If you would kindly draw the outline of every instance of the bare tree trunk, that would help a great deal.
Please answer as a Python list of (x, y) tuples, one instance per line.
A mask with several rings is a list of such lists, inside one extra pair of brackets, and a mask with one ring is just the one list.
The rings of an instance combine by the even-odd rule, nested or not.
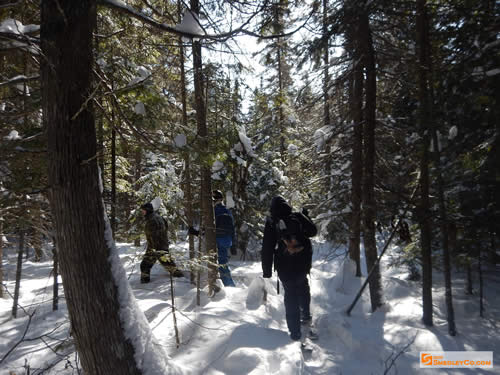
[(446, 207), (444, 191), (442, 177), (440, 167), (440, 157), (439, 142), (436, 130), (432, 132), (434, 148), (433, 152), (434, 158), (434, 165), (436, 172), (440, 218), (441, 224), (441, 230), (443, 253), (443, 269), (445, 281), (445, 296), (447, 311), (448, 332), (452, 336), (456, 336), (456, 328), (455, 324), (452, 291), (450, 256), (448, 226), (448, 216), (446, 211)]
[(278, 38), (278, 48), (277, 52), (278, 66), (278, 90), (279, 94), (278, 105), (278, 114), (277, 119), (278, 123), (279, 139), (280, 142), (279, 147), (281, 158), (284, 162), (286, 160), (285, 136), (284, 114), (283, 107), (283, 99), (284, 95), (283, 86), (283, 74), (282, 69), (283, 69), (281, 45), (281, 38)]
[(175, 299), (175, 292), (172, 273), (171, 272), (169, 273), (170, 283), (171, 298), (172, 308), (172, 313), (174, 329), (176, 342), (176, 348), (180, 348), (180, 340), (177, 322), (176, 316)]
[(423, 323), (428, 326), (433, 326), (432, 295), (432, 271), (431, 248), (430, 208), (429, 195), (429, 137), (427, 124), (428, 124), (429, 103), (428, 82), (428, 69), (425, 65), (427, 60), (428, 49), (427, 38), (427, 21), (426, 0), (417, 0), (417, 37), (418, 59), (418, 85), (419, 113), (418, 117), (420, 132), (422, 136), (422, 146), (420, 162), (420, 203), (419, 207), (420, 237), (422, 260), (422, 287), (423, 309)]
[(34, 250), (34, 260), (35, 262), (39, 262), (41, 261), (43, 256), (42, 245), (42, 234), (39, 230), (38, 228), (33, 228), (32, 242)]
[(58, 278), (59, 273), (58, 256), (57, 246), (56, 241), (54, 236), (53, 238), (53, 251), (52, 249), (53, 255), (53, 302), (52, 307), (53, 311), (58, 310), (58, 303), (59, 299), (58, 292), (59, 289)]
[(103, 189), (103, 193), (105, 190), (105, 158), (104, 135), (104, 121), (102, 116), (100, 116), (98, 124), (98, 146), (99, 144), (98, 151), (99, 157), (98, 157), (102, 183)]
[(375, 54), (373, 46), (372, 35), (368, 15), (364, 9), (360, 15), (360, 26), (357, 38), (362, 50), (363, 55), (362, 60), (366, 70), (366, 84), (365, 93), (366, 97), (365, 108), (365, 120), (363, 130), (363, 135), (364, 147), (363, 154), (364, 158), (363, 187), (363, 236), (365, 248), (365, 253), (367, 269), (371, 269), (375, 266), (374, 273), (369, 284), (372, 312), (382, 305), (382, 286), (379, 266), (376, 262), (378, 257), (376, 243), (375, 220), (376, 205), (374, 193), (374, 174), (376, 161), (375, 142), (376, 112), (376, 77)]
[(25, 245), (25, 232), (21, 229), (19, 234), (18, 255), (16, 270), (16, 277), (14, 293), (12, 312), (12, 316), (17, 319), (17, 310), (19, 302), (20, 285), (22, 273), (22, 263), (23, 253)]
[[(185, 209), (188, 225), (193, 226), (194, 224), (193, 201), (192, 180), (191, 175), (191, 160), (189, 152), (186, 152), (184, 156), (185, 166), (184, 179)], [(185, 128), (188, 128), (187, 110), (186, 85), (185, 62), (184, 63), (185, 55), (182, 37), (179, 37), (179, 47), (181, 78), (181, 88), (182, 116), (182, 123)], [(195, 259), (194, 236), (190, 233), (188, 238), (189, 248), (189, 258), (192, 263)], [(196, 272), (200, 272), (191, 263), (190, 268), (190, 281), (194, 286), (196, 283)], [(180, 0), (178, 2), (178, 12), (179, 22), (181, 21), (182, 13), (182, 4)]]
[(110, 217), (111, 227), (113, 232), (113, 236), (115, 236), (116, 230), (116, 203), (117, 205), (116, 198), (116, 136), (115, 121), (114, 108), (111, 115), (112, 122), (111, 127), (112, 125), (111, 140), (111, 213)]
[(360, 250), (361, 222), (361, 209), (362, 189), (363, 169), (362, 167), (363, 157), (363, 68), (359, 56), (360, 55), (353, 43), (349, 43), (353, 46), (353, 70), (352, 86), (349, 91), (349, 99), (353, 128), (353, 147), (351, 171), (351, 180), (352, 184), (351, 191), (351, 203), (352, 207), (350, 227), (349, 252), (350, 259), (354, 261), (356, 265), (356, 276), (361, 277)]
[(323, 0), (323, 15), (322, 23), (323, 31), (322, 29), (323, 37), (323, 62), (324, 66), (323, 71), (323, 108), (324, 112), (323, 117), (324, 121), (323, 122), (325, 126), (330, 125), (330, 117), (329, 88), (330, 84), (329, 63), (329, 44), (328, 29), (329, 25), (328, 20), (328, 0)]
[(43, 59), (41, 59), (42, 99), (45, 126), (47, 130), (48, 147), (50, 200), (58, 249), (59, 263), (73, 335), (85, 374), (141, 374), (135, 361), (135, 348), (125, 334), (120, 312), (119, 292), (109, 261), (111, 251), (106, 232), (105, 211), (101, 197), (96, 156), (97, 152), (95, 123), (91, 97), (92, 91), (91, 83), (93, 59), (92, 46), (92, 34), (96, 21), (96, 0), (83, 0), (76, 2), (65, 0), (43, 0), (41, 4), (41, 44)]
[(429, 33), (429, 25), (430, 21), (428, 15), (426, 18), (424, 35), (427, 54), (422, 56), (425, 60), (425, 64), (424, 68), (429, 72), (428, 76), (429, 108), (429, 130), (431, 130), (434, 148), (433, 153), (434, 166), (436, 173), (436, 178), (438, 194), (438, 202), (440, 217), (443, 254), (443, 268), (445, 283), (445, 296), (447, 311), (448, 332), (452, 336), (456, 336), (456, 330), (453, 305), (451, 273), (450, 256), (449, 239), (449, 235), (448, 231), (449, 227), (444, 190), (444, 185), (441, 172), (441, 166), (438, 133), (434, 123), (432, 114), (434, 111), (434, 103), (432, 71), (432, 64), (431, 45)]
[(466, 269), (467, 277), (466, 294), (471, 295), (473, 294), (473, 288), (472, 271), (472, 267), (470, 259), (467, 262)]
[[(196, 274), (196, 298), (197, 306), (201, 306), (201, 272), (198, 268), (198, 272)], [(200, 235), (198, 238), (198, 247), (197, 256), (198, 264), (200, 264), (201, 266), (202, 248), (202, 240)], [(200, 228), (202, 227), (203, 221), (203, 216), (200, 220)]]
[[(285, 42), (283, 36), (276, 39), (278, 79), (278, 94), (279, 96), (277, 102), (278, 109), (277, 124), (280, 154), (282, 161), (286, 161), (286, 132), (284, 111), (283, 104), (285, 100), (285, 93), (284, 70), (286, 64), (284, 60), (284, 46)], [(275, 22), (274, 32), (281, 34), (284, 29), (284, 12), (287, 6), (287, 2), (284, 0), (278, 0), (278, 4), (275, 4), (275, 17), (274, 24)]]
[[(217, 269), (217, 255), (214, 214), (212, 201), (211, 174), (211, 165), (207, 165), (206, 158), (202, 157), (201, 174), (201, 202), (202, 220), (204, 224), (205, 234), (204, 238), (205, 244), (204, 250), (209, 256), (210, 261), (208, 275), (209, 292), (210, 296), (216, 289)], [(206, 119), (206, 111), (203, 84), (201, 41), (193, 41), (192, 46), (193, 52), (194, 85), (195, 95), (196, 117), (198, 129), (198, 135), (200, 138), (200, 155), (209, 155), (209, 141), (207, 124)], [(200, 7), (198, 0), (191, 0), (191, 10), (198, 16)]]
[(481, 245), (477, 244), (478, 248), (478, 266), (479, 286), (479, 303), (480, 317), (484, 318), (484, 311), (483, 294), (484, 290), (483, 289), (483, 282), (482, 265), (482, 261), (481, 256), (482, 258)]
[[(141, 148), (137, 147), (136, 146), (135, 155), (135, 168), (134, 185), (140, 179), (141, 175), (142, 154)], [(134, 233), (134, 237), (135, 235), (136, 237), (134, 240), (134, 246), (139, 247), (140, 245), (140, 234), (138, 233)], [(134, 227), (137, 227), (137, 223), (136, 221), (136, 226)]]
[(247, 187), (249, 182), (249, 169), (252, 163), (252, 159), (250, 159), (245, 166), (235, 166), (233, 174), (233, 180), (235, 184), (234, 189), (236, 193), (236, 206), (237, 214), (235, 218), (238, 239), (237, 244), (237, 249), (239, 249), (241, 254), (241, 259), (246, 259), (248, 245), (250, 237), (249, 226), (245, 223), (247, 222), (248, 210), (246, 210), (248, 199)]

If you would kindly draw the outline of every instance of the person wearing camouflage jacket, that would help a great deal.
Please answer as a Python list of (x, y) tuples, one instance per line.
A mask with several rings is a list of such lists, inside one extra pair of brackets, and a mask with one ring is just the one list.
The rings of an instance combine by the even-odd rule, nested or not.
[(175, 277), (182, 277), (183, 273), (178, 269), (174, 261), (171, 259), (169, 251), (168, 230), (168, 225), (165, 219), (155, 212), (151, 203), (146, 203), (141, 207), (145, 220), (145, 233), (147, 241), (147, 249), (140, 265), (141, 275), (141, 283), (146, 283), (150, 282), (150, 273), (151, 269), (158, 260), (162, 266)]

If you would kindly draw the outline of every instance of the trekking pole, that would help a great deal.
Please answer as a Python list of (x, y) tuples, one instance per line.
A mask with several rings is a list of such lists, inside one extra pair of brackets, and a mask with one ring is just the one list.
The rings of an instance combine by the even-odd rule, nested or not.
[(389, 238), (384, 246), (384, 247), (371, 269), (362, 286), (358, 292), (355, 298), (349, 307), (346, 311), (346, 315), (350, 316), (352, 310), (361, 296), (366, 286), (370, 280), (375, 270), (378, 266), (382, 257), (387, 249), (393, 238), (396, 232), (402, 221), (402, 217), (404, 217), (409, 208), (410, 203), (412, 202), (418, 188), (419, 184), (417, 184), (407, 205), (403, 213), (398, 220), (391, 233)]
[(277, 293), (279, 296), (280, 292), (280, 287), (279, 278), (277, 278)]

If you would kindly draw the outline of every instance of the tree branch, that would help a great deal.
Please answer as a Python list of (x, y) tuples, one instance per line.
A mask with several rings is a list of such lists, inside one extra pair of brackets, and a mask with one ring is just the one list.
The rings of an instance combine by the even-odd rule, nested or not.
[[(289, 32), (281, 34), (265, 35), (260, 35), (259, 33), (245, 29), (245, 26), (249, 24), (252, 19), (259, 13), (259, 11), (255, 12), (252, 16), (239, 27), (233, 30), (232, 30), (218, 34), (206, 34), (202, 35), (189, 33), (168, 25), (157, 21), (134, 8), (116, 0), (98, 0), (98, 4), (109, 8), (114, 9), (133, 17), (149, 25), (161, 30), (181, 36), (189, 38), (204, 39), (208, 39), (222, 41), (237, 35), (242, 34), (255, 37), (261, 39), (271, 39), (291, 36), (304, 27), (312, 16), (314, 11), (311, 12), (303, 23), (295, 29)], [(266, 6), (267, 1), (263, 4), (262, 8)]]
[(0, 87), (8, 85), (12, 85), (20, 83), (30, 82), (31, 81), (37, 80), (41, 77), (38, 75), (28, 77), (21, 75), (19, 76), (17, 76), (9, 80), (4, 82), (0, 82)]

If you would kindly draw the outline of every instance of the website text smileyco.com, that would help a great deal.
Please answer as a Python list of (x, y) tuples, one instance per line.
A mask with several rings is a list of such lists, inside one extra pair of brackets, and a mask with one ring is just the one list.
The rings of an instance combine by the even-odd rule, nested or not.
[(493, 351), (452, 351), (438, 352), (430, 351), (428, 352), (420, 352), (420, 368), (493, 368)]

